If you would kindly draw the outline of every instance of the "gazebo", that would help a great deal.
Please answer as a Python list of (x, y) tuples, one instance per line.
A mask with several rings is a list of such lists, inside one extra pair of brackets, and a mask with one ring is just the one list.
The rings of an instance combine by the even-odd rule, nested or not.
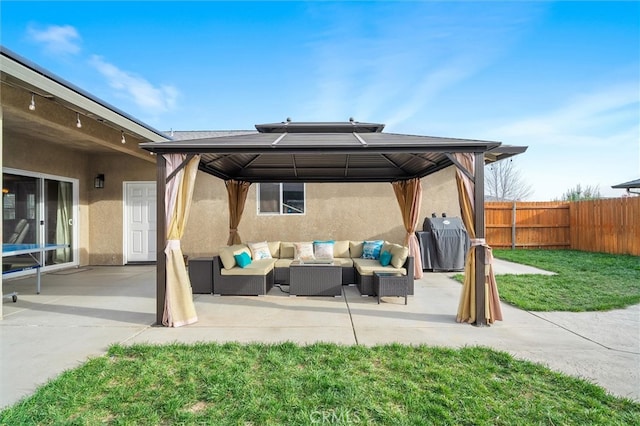
[[(466, 261), (464, 286), (457, 317), (457, 321), (485, 325), (501, 319), (500, 307), (491, 265), (491, 252), (484, 240), (484, 164), (525, 152), (526, 147), (506, 146), (498, 142), (490, 141), (383, 133), (384, 124), (356, 122), (291, 122), (288, 118), (286, 122), (256, 125), (257, 133), (188, 140), (141, 143), (140, 147), (157, 155), (157, 248), (157, 322), (169, 326), (181, 326), (197, 321), (189, 282), (180, 247), (180, 240), (188, 213), (197, 169), (224, 180), (228, 192), (230, 217), (229, 244), (240, 241), (237, 230), (249, 184), (263, 182), (391, 182), (400, 206), (406, 231), (405, 243), (414, 257), (420, 259), (418, 243), (415, 234), (421, 197), (421, 178), (453, 165), (457, 167), (456, 178), (462, 218), (472, 239), (472, 247)], [(422, 268), (416, 261), (416, 274), (422, 276)]]

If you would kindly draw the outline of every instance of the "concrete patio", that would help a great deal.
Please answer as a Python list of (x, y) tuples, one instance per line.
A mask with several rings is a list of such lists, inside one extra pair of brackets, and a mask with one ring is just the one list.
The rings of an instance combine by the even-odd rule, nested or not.
[[(17, 290), (19, 297), (16, 304), (4, 298), (4, 318), (0, 323), (0, 380), (1, 386), (0, 407), (6, 407), (33, 393), (36, 388), (65, 370), (76, 367), (91, 357), (102, 355), (111, 344), (153, 343), (214, 341), (265, 342), (293, 341), (302, 344), (320, 341), (348, 344), (374, 345), (394, 342), (454, 347), (481, 345), (508, 352), (519, 358), (542, 363), (555, 370), (587, 379), (604, 387), (611, 393), (640, 401), (640, 305), (621, 310), (595, 313), (528, 312), (503, 304), (504, 320), (488, 328), (456, 323), (455, 318), (461, 285), (450, 278), (451, 273), (426, 273), (423, 279), (416, 281), (415, 292), (405, 307), (403, 298), (386, 298), (378, 305), (375, 298), (361, 297), (355, 287), (343, 287), (343, 297), (291, 297), (276, 287), (265, 297), (217, 297), (210, 295), (194, 295), (199, 322), (193, 325), (175, 329), (155, 326), (155, 265), (117, 267), (88, 267), (43, 275), (41, 295), (35, 295), (35, 277), (4, 281), (4, 294)], [(531, 268), (497, 261), (497, 273), (545, 273)]]

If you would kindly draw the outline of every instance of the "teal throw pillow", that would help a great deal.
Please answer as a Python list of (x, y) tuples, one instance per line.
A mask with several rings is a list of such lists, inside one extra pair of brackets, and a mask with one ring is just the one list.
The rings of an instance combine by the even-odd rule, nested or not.
[(390, 263), (392, 258), (392, 254), (388, 251), (385, 251), (380, 254), (380, 264), (383, 266), (388, 266)]
[(247, 253), (243, 251), (239, 254), (234, 255), (237, 264), (242, 268), (244, 268), (250, 264), (251, 264), (251, 259), (248, 253)]
[(384, 242), (383, 240), (377, 240), (373, 241), (364, 241), (363, 248), (363, 252), (361, 258), (366, 259), (379, 259), (381, 250)]

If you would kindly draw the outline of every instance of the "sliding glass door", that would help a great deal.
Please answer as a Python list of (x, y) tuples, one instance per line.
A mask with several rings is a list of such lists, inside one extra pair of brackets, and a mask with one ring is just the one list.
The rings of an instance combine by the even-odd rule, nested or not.
[(78, 181), (74, 179), (34, 173), (20, 170), (4, 169), (3, 176), (3, 244), (66, 244), (68, 248), (45, 252), (44, 265), (44, 270), (78, 265), (77, 252), (76, 220), (78, 199)]
[(58, 180), (44, 179), (45, 196), (44, 199), (45, 210), (44, 212), (45, 244), (65, 244), (69, 247), (48, 252), (46, 257), (45, 266), (55, 264), (61, 264), (73, 262), (73, 240), (72, 236), (73, 232), (73, 204), (72, 183)]

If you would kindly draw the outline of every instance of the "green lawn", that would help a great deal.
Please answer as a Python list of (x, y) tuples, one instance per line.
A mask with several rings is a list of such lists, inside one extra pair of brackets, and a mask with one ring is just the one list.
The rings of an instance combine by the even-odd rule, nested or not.
[(603, 389), (585, 381), (560, 374), (536, 364), (517, 360), (505, 353), (483, 348), (471, 347), (458, 350), (420, 346), (393, 345), (372, 347), (319, 344), (304, 346), (288, 343), (276, 345), (206, 344), (186, 345), (111, 347), (107, 355), (89, 361), (81, 367), (66, 372), (41, 388), (31, 397), (0, 413), (0, 425), (54, 424), (123, 424), (140, 425), (176, 424), (249, 425), (368, 424), (397, 425), (503, 425), (526, 424), (555, 425), (607, 425), (640, 424), (640, 404), (608, 395)]
[(533, 311), (599, 311), (626, 307), (640, 302), (640, 256), (616, 255), (566, 250), (494, 250), (494, 257), (536, 267), (557, 273), (553, 276), (535, 275), (497, 275), (496, 279), (501, 299), (520, 308)]

